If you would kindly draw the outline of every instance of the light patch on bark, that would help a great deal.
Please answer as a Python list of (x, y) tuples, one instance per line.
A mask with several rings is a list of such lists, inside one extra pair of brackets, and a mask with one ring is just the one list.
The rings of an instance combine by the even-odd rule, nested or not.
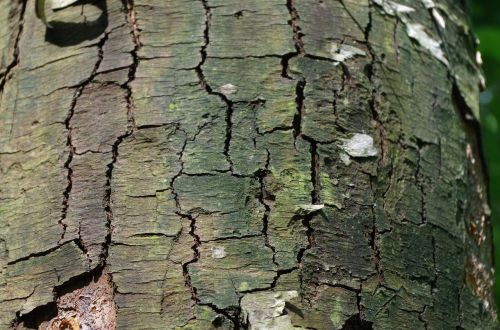
[(221, 259), (227, 256), (224, 246), (215, 246), (217, 247), (212, 247), (211, 252), (212, 250), (212, 258), (217, 259)]
[[(416, 41), (434, 56), (447, 66), (449, 66), (449, 63), (441, 46), (441, 42), (432, 38), (425, 30), (424, 26), (420, 24), (410, 22), (408, 16), (402, 14), (408, 14), (415, 11), (413, 8), (385, 0), (374, 0), (375, 4), (379, 5), (385, 13), (392, 16), (397, 16), (405, 24), (408, 36)], [(443, 28), (445, 28), (446, 24), (444, 19), (439, 12), (432, 0), (422, 0), (422, 2), (426, 8), (432, 11), (432, 14), (437, 23)]]
[(408, 36), (418, 42), (421, 46), (429, 51), (432, 55), (438, 59), (443, 63), (448, 66), (448, 62), (442, 49), (441, 48), (441, 42), (434, 39), (428, 34), (425, 31), (423, 25), (416, 23), (406, 23), (407, 32)]
[(344, 143), (340, 146), (349, 156), (354, 157), (372, 157), (377, 155), (378, 151), (374, 146), (374, 142), (372, 137), (366, 134), (362, 134), (356, 133), (349, 139), (344, 141)]
[(410, 13), (415, 11), (415, 9), (411, 7), (394, 2), (385, 0), (374, 0), (374, 1), (377, 5), (381, 6), (386, 13), (390, 15), (395, 15), (398, 13)]
[(237, 88), (235, 85), (231, 84), (226, 84), (220, 87), (221, 92), (225, 95), (230, 95), (236, 93), (238, 89)]
[(480, 51), (477, 51), (476, 54), (476, 62), (478, 65), (482, 65), (483, 63), (482, 55)]
[(345, 153), (340, 153), (340, 157), (341, 161), (345, 164), (343, 165), (349, 166), (352, 162), (349, 156)]
[(314, 204), (308, 204), (306, 205), (300, 205), (296, 211), (296, 213), (305, 215), (314, 212), (318, 211), (324, 208), (324, 204), (312, 205)]
[(283, 315), (286, 302), (299, 296), (297, 291), (282, 291), (280, 292), (263, 292), (248, 294), (243, 297), (241, 301), (241, 305), (244, 319), (248, 321), (249, 329), (254, 330), (275, 330), (292, 329), (293, 327), (290, 316), (287, 314)]
[(53, 0), (51, 6), (52, 10), (62, 9), (71, 5), (77, 2), (79, 0)]
[(446, 23), (444, 17), (439, 13), (438, 9), (434, 8), (432, 8), (431, 11), (434, 18), (439, 25), (444, 29), (446, 28)]
[(333, 43), (331, 44), (330, 53), (331, 55), (333, 60), (340, 62), (347, 60), (356, 56), (366, 56), (366, 52), (360, 49), (353, 46), (347, 45), (338, 45), (337, 43)]

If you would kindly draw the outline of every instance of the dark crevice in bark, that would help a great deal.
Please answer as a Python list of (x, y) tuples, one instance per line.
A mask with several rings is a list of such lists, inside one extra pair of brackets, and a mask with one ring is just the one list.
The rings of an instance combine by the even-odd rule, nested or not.
[(19, 44), (23, 30), (24, 26), (24, 18), (26, 10), (27, 2), (26, 0), (19, 0), (21, 9), (20, 8), (19, 21), (19, 25), (18, 32), (15, 39), (13, 49), (14, 47), (13, 59), (11, 63), (7, 66), (4, 73), (0, 77), (0, 92), (4, 92), (3, 91), (5, 84), (9, 78), (11, 71), (19, 64), (20, 60), (20, 53)]
[(105, 265), (107, 260), (109, 247), (111, 244), (112, 226), (113, 216), (111, 196), (112, 190), (112, 185), (113, 171), (114, 167), (119, 155), (118, 149), (123, 140), (132, 134), (131, 130), (117, 138), (112, 147), (112, 161), (107, 166), (108, 168), (106, 172), (106, 183), (105, 190), (104, 203), (106, 215), (106, 221), (107, 233), (103, 247), (102, 255), (100, 257), (100, 262)]
[(251, 290), (247, 290), (237, 291), (240, 293), (244, 294), (261, 292), (268, 291), (275, 289), (279, 280), (282, 275), (290, 274), (294, 271), (299, 269), (299, 267), (291, 267), (293, 268), (285, 269), (279, 269), (276, 271), (276, 275), (273, 277), (273, 281), (271, 283), (268, 287), (249, 289)]
[[(182, 147), (178, 154), (180, 166), (179, 172), (174, 175), (169, 185), (176, 204), (176, 213), (180, 218), (189, 221), (189, 234), (192, 238), (194, 243), (191, 247), (193, 251), (193, 258), (182, 264), (182, 270), (185, 286), (191, 291), (191, 298), (194, 304), (201, 305), (196, 293), (196, 288), (192, 284), (191, 278), (189, 272), (189, 265), (198, 261), (200, 257), (199, 248), (201, 246), (202, 242), (200, 238), (196, 233), (196, 218), (190, 214), (183, 213), (179, 196), (174, 187), (176, 180), (183, 175), (187, 175), (184, 172), (184, 164), (183, 157), (185, 149), (189, 140), (186, 136)], [(176, 132), (179, 131), (185, 132), (177, 126)]]
[(247, 234), (249, 235), (230, 236), (226, 236), (209, 240), (200, 240), (200, 244), (201, 243), (218, 242), (231, 240), (240, 239), (251, 238), (262, 237), (262, 235), (260, 234)]
[(196, 218), (189, 214), (184, 214), (177, 212), (178, 215), (183, 219), (188, 219), (190, 223), (189, 226), (190, 230), (189, 231), (189, 235), (193, 238), (194, 244), (190, 247), (193, 251), (193, 258), (190, 260), (182, 264), (183, 274), (185, 281), (185, 285), (190, 289), (193, 302), (196, 304), (199, 304), (199, 300), (196, 293), (196, 288), (192, 284), (191, 278), (189, 272), (189, 265), (198, 262), (200, 257), (199, 248), (201, 245), (201, 241), (200, 237), (196, 233)]
[(204, 36), (204, 43), (200, 50), (201, 60), (195, 68), (199, 79), (200, 85), (208, 94), (218, 96), (226, 105), (226, 135), (223, 152), (229, 165), (230, 172), (233, 172), (233, 164), (230, 155), (230, 147), (232, 135), (232, 116), (234, 111), (233, 108), (233, 102), (222, 93), (216, 92), (211, 88), (206, 80), (202, 67), (207, 59), (207, 48), (210, 42), (211, 9), (208, 4), (207, 0), (200, 0), (205, 11), (205, 28), (203, 32)]
[[(365, 37), (365, 41), (367, 45), (371, 62), (368, 68), (368, 77), (372, 86), (371, 97), (368, 104), (379, 133), (379, 147), (381, 154), (377, 163), (377, 177), (370, 176), (370, 187), (375, 202), (377, 199), (377, 178), (383, 170), (386, 154), (388, 140), (385, 128), (381, 119), (380, 119), (377, 107), (377, 89), (375, 88), (376, 84), (374, 79), (375, 73), (375, 66), (377, 62), (377, 56), (370, 42), (370, 35), (372, 31), (373, 17), (373, 4), (370, 3), (368, 16), (369, 20), (364, 32)], [(370, 206), (372, 218), (372, 226), (370, 236), (370, 246), (373, 252), (374, 265), (380, 282), (384, 282), (384, 273), (381, 264), (381, 256), (380, 249), (378, 245), (377, 212), (375, 205), (374, 204)], [(384, 206), (385, 204), (385, 196), (382, 196)]]
[(292, 125), (294, 130), (294, 139), (302, 135), (301, 127), (302, 125), (302, 121), (304, 114), (304, 89), (306, 85), (306, 81), (305, 78), (300, 78), (297, 83), (295, 93), (296, 91), (296, 97), (295, 99), (297, 111), (294, 116)]
[(428, 328), (428, 324), (426, 320), (424, 319), (423, 315), (426, 311), (428, 307), (428, 305), (424, 305), (423, 310), (418, 312), (418, 318), (421, 323), (423, 323), (424, 329), (427, 330)]
[(313, 205), (321, 203), (320, 190), (321, 189), (320, 184), (320, 163), (319, 156), (317, 148), (317, 144), (314, 140), (306, 139), (310, 144), (311, 148), (310, 153), (311, 151), (311, 180), (313, 188), (311, 192), (312, 203)]
[(302, 224), (306, 229), (306, 234), (308, 242), (307, 246), (303, 248), (300, 249), (297, 255), (297, 262), (300, 268), (304, 267), (303, 266), (303, 259), (305, 252), (315, 246), (315, 243), (314, 230), (311, 226), (311, 223), (310, 223), (314, 216), (315, 215), (313, 214), (318, 212), (314, 212), (312, 213), (307, 215), (301, 220)]
[[(375, 270), (376, 270), (380, 282), (384, 282), (384, 273), (381, 264), (381, 256), (380, 249), (378, 245), (378, 240), (379, 234), (377, 231), (376, 208), (372, 205), (370, 208), (372, 217), (372, 226), (370, 236), (370, 246), (373, 252)], [(370, 181), (370, 188), (373, 193), (374, 191), (374, 183), (372, 178)]]
[(45, 256), (55, 251), (60, 248), (64, 245), (73, 242), (79, 246), (81, 247), (80, 245), (81, 243), (77, 240), (71, 240), (73, 241), (68, 241), (56, 246), (54, 246), (46, 250), (40, 252), (32, 253), (28, 255), (9, 262), (8, 261), (7, 265), (13, 265), (23, 261), (25, 261), (29, 259), (38, 257)]
[[(112, 146), (112, 161), (107, 165), (106, 178), (105, 193), (103, 201), (105, 209), (107, 234), (103, 246), (102, 254), (100, 257), (100, 261), (104, 266), (107, 260), (109, 249), (111, 243), (113, 214), (111, 197), (112, 191), (112, 185), (113, 171), (119, 155), (119, 147), (124, 140), (128, 137), (131, 136), (136, 128), (134, 115), (133, 112), (133, 93), (130, 84), (135, 78), (137, 67), (139, 63), (137, 55), (137, 52), (141, 46), (139, 39), (138, 29), (135, 17), (134, 6), (133, 0), (128, 0), (124, 5), (127, 10), (127, 17), (131, 26), (133, 39), (135, 46), (131, 54), (133, 62), (129, 69), (129, 77), (126, 83), (120, 86), (127, 91), (125, 98), (127, 106), (127, 114), (129, 125), (125, 133), (117, 137)], [(103, 56), (101, 47), (101, 61)]]
[[(72, 179), (72, 175), (73, 171), (71, 167), (71, 163), (77, 147), (73, 146), (71, 121), (79, 98), (82, 94), (84, 90), (92, 81), (96, 75), (103, 58), (103, 47), (108, 38), (109, 33), (105, 33), (104, 35), (97, 44), (98, 58), (90, 75), (87, 79), (80, 83), (80, 84), (76, 89), (67, 115), (64, 124), (67, 131), (67, 137), (68, 157), (64, 165), (68, 173), (67, 176), (67, 185), (63, 194), (62, 212), (61, 217), (58, 222), (63, 229), (58, 245), (64, 238), (66, 232), (67, 226), (65, 222), (69, 206), (69, 199), (73, 184)], [(86, 248), (84, 251), (87, 254)]]
[(290, 15), (290, 19), (288, 22), (292, 29), (293, 36), (292, 36), (296, 50), (295, 52), (288, 53), (281, 56), (282, 76), (283, 77), (288, 79), (292, 79), (290, 75), (289, 68), (289, 63), (291, 59), (300, 55), (304, 56), (305, 52), (303, 43), (301, 39), (303, 35), (300, 31), (300, 27), (298, 26), (298, 22), (299, 16), (295, 4), (294, 0), (286, 0), (286, 6)]
[(434, 275), (430, 282), (431, 289), (431, 293), (432, 295), (436, 292), (437, 288), (438, 275), (439, 275), (437, 266), (436, 253), (436, 242), (434, 236), (432, 236), (432, 242), (431, 240), (432, 246), (432, 259)]
[(374, 323), (363, 320), (362, 319), (360, 314), (356, 314), (352, 316), (347, 320), (345, 322), (341, 329), (344, 330), (372, 330), (373, 328), (373, 324)]
[(271, 173), (269, 169), (270, 159), (270, 152), (266, 148), (267, 154), (267, 158), (266, 160), (265, 169), (257, 173), (257, 177), (259, 181), (260, 187), (259, 202), (264, 206), (265, 210), (263, 218), (262, 234), (264, 235), (265, 242), (265, 246), (269, 248), (272, 252), (272, 257), (273, 263), (277, 266), (279, 266), (276, 260), (276, 249), (270, 242), (269, 235), (268, 237), (269, 218), (271, 211), (271, 207), (270, 202), (272, 203), (276, 197), (269, 193), (266, 189), (265, 184), (266, 177)]
[(424, 148), (428, 144), (421, 140), (417, 140), (418, 151), (418, 155), (416, 167), (417, 167), (414, 179), (416, 183), (421, 194), (420, 208), (421, 218), (421, 224), (427, 224), (426, 207), (425, 198), (424, 179), (421, 171), (422, 153)]
[(292, 28), (293, 34), (293, 38), (295, 45), (298, 54), (305, 54), (304, 45), (302, 39), (303, 33), (302, 35), (301, 30), (298, 24), (298, 21), (300, 17), (297, 10), (295, 6), (295, 0), (287, 0), (286, 5), (290, 14), (291, 18), (288, 23)]
[(289, 131), (294, 130), (294, 127), (292, 126), (284, 126), (280, 127), (278, 126), (266, 131), (260, 132), (257, 128), (256, 132), (258, 135), (263, 136), (274, 133), (274, 132), (283, 131)]

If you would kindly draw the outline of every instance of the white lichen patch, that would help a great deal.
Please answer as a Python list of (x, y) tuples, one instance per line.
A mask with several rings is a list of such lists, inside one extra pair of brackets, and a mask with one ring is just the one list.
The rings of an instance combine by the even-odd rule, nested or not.
[(371, 157), (376, 156), (378, 152), (374, 145), (374, 141), (372, 137), (366, 134), (362, 134), (356, 133), (349, 139), (344, 141), (344, 143), (340, 146), (349, 156), (354, 157)]
[(421, 0), (421, 1), (427, 9), (435, 8), (435, 4), (433, 0)]
[(290, 315), (284, 313), (285, 304), (292, 299), (298, 297), (298, 291), (281, 291), (279, 292), (263, 292), (247, 294), (241, 299), (241, 306), (243, 313), (243, 318), (248, 321), (249, 330), (275, 330), (292, 329), (293, 327), (291, 320)]
[(441, 48), (441, 43), (433, 38), (425, 32), (425, 29), (423, 25), (416, 23), (406, 23), (407, 32), (408, 36), (418, 42), (421, 46), (427, 50), (435, 57), (448, 66), (448, 62), (442, 49)]
[(312, 204), (304, 204), (297, 207), (296, 213), (303, 214), (307, 214), (318, 211), (324, 208), (324, 204), (316, 204), (318, 205)]
[(345, 153), (340, 153), (340, 157), (341, 161), (345, 164), (343, 165), (349, 166), (352, 162), (349, 156)]
[(410, 13), (415, 11), (415, 9), (411, 7), (397, 3), (392, 1), (384, 0), (374, 0), (375, 4), (379, 5), (383, 9), (386, 14), (391, 15), (396, 15), (400, 13)]
[(228, 83), (220, 87), (220, 91), (225, 95), (230, 95), (236, 93), (238, 90), (236, 86)]
[(61, 9), (69, 6), (79, 1), (77, 0), (53, 0), (52, 2), (51, 9), (54, 10)]
[(332, 59), (339, 62), (343, 62), (347, 60), (356, 56), (366, 56), (366, 52), (356, 47), (349, 45), (345, 45), (343, 44), (339, 45), (336, 43), (332, 43), (330, 48), (330, 52)]
[(444, 17), (440, 14), (438, 9), (434, 8), (432, 8), (431, 11), (434, 18), (439, 25), (444, 29), (446, 28), (446, 23)]
[(216, 246), (211, 248), (212, 256), (212, 258), (217, 259), (221, 259), (225, 257), (227, 255), (224, 247), (220, 246)]
[(476, 54), (476, 64), (481, 65), (479, 66), (483, 65), (483, 61), (481, 52), (479, 51), (477, 51)]

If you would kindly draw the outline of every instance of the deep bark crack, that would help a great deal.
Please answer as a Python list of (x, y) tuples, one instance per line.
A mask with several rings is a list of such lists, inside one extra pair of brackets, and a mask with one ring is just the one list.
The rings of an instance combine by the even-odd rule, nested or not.
[(11, 63), (6, 67), (5, 71), (1, 77), (0, 75), (0, 92), (2, 92), (12, 70), (19, 64), (20, 60), (20, 53), (19, 44), (24, 27), (24, 18), (26, 10), (27, 1), (21, 1), (21, 7), (19, 17), (19, 28), (14, 43), (14, 51), (13, 55), (14, 57)]
[[(66, 232), (67, 226), (65, 222), (69, 206), (69, 199), (73, 185), (72, 178), (73, 171), (71, 167), (71, 163), (77, 148), (73, 145), (72, 136), (72, 131), (71, 122), (79, 98), (82, 94), (84, 90), (93, 80), (97, 74), (97, 72), (103, 59), (103, 47), (108, 38), (109, 33), (105, 33), (104, 35), (97, 44), (98, 58), (89, 77), (82, 82), (77, 86), (67, 115), (64, 124), (67, 131), (67, 140), (66, 144), (69, 150), (68, 157), (64, 165), (67, 170), (67, 185), (63, 194), (62, 213), (58, 222), (63, 230), (57, 245), (63, 240)], [(81, 239), (79, 243), (83, 246)], [(87, 251), (83, 251), (87, 254)]]
[(229, 169), (232, 174), (233, 171), (233, 164), (230, 155), (230, 147), (232, 135), (232, 116), (234, 111), (233, 108), (233, 102), (222, 93), (216, 92), (212, 89), (206, 80), (202, 67), (205, 63), (208, 56), (206, 50), (210, 42), (211, 9), (207, 0), (200, 0), (203, 6), (205, 13), (205, 27), (203, 32), (204, 38), (204, 44), (202, 45), (200, 50), (201, 60), (195, 68), (199, 79), (200, 86), (209, 94), (218, 96), (226, 105), (226, 134), (223, 153), (229, 166)]
[(281, 75), (285, 78), (292, 79), (289, 73), (289, 63), (291, 59), (296, 57), (300, 55), (303, 56), (305, 55), (304, 45), (302, 41), (302, 34), (298, 25), (299, 16), (296, 8), (294, 0), (286, 0), (286, 6), (290, 15), (290, 19), (287, 23), (291, 26), (293, 35), (292, 36), (296, 50), (295, 52), (288, 53), (281, 56), (281, 61), (282, 71)]

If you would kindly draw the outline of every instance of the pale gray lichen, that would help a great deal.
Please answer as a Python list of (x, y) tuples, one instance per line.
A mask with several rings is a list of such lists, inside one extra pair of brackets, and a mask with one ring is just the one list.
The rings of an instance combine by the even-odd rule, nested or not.
[(330, 52), (332, 59), (339, 62), (342, 62), (356, 56), (366, 56), (366, 52), (360, 49), (350, 45), (345, 45), (343, 44), (339, 45), (336, 43), (332, 43), (331, 45)]
[(340, 157), (341, 161), (345, 164), (343, 165), (349, 166), (352, 162), (349, 156), (345, 153), (340, 153)]
[(211, 248), (212, 256), (212, 258), (217, 259), (221, 259), (225, 257), (226, 257), (226, 255), (225, 248), (221, 246), (216, 246)]
[(80, 0), (53, 0), (52, 3), (51, 7), (53, 11), (54, 10), (61, 9), (69, 6), (79, 1)]
[(294, 328), (291, 322), (290, 314), (283, 314), (286, 302), (299, 296), (297, 291), (280, 291), (278, 292), (262, 292), (247, 294), (241, 299), (241, 307), (243, 312), (243, 316), (251, 330), (281, 330)]
[(385, 13), (386, 13), (393, 16), (398, 14), (399, 13), (410, 13), (415, 11), (415, 9), (411, 7), (397, 3), (392, 1), (384, 0), (374, 0), (374, 3), (382, 7)]
[(226, 84), (220, 87), (220, 92), (221, 90), (222, 94), (227, 95), (233, 94), (237, 92), (237, 90), (238, 90), (236, 86), (232, 84)]
[(446, 28), (446, 23), (444, 17), (439, 13), (438, 9), (434, 8), (432, 8), (431, 11), (434, 18), (439, 25), (444, 29)]
[(410, 23), (406, 23), (407, 32), (408, 36), (418, 42), (421, 46), (429, 51), (432, 55), (438, 59), (447, 66), (449, 63), (445, 56), (444, 52), (441, 47), (441, 42), (434, 39), (425, 31), (425, 27), (423, 25), (416, 23)]
[(421, 1), (427, 9), (430, 9), (435, 7), (435, 4), (433, 0), (421, 0)]
[(377, 155), (378, 151), (374, 146), (374, 142), (372, 137), (366, 134), (355, 133), (350, 139), (344, 141), (344, 143), (340, 146), (349, 156), (354, 157), (372, 157)]
[(304, 204), (306, 205), (302, 205), (298, 206), (295, 212), (296, 213), (302, 215), (306, 215), (311, 213), (316, 212), (324, 208), (324, 204), (316, 204), (318, 205), (312, 204)]
[[(432, 55), (438, 59), (448, 67), (449, 63), (441, 46), (441, 42), (434, 39), (426, 32), (424, 26), (420, 24), (411, 22), (408, 15), (403, 15), (414, 12), (416, 9), (387, 0), (374, 0), (374, 3), (381, 7), (386, 14), (397, 17), (405, 24), (408, 36), (416, 41)], [(440, 14), (436, 6), (432, 0), (422, 0), (423, 5), (428, 9), (432, 11), (432, 15), (439, 25), (443, 28), (446, 26), (444, 18)]]

